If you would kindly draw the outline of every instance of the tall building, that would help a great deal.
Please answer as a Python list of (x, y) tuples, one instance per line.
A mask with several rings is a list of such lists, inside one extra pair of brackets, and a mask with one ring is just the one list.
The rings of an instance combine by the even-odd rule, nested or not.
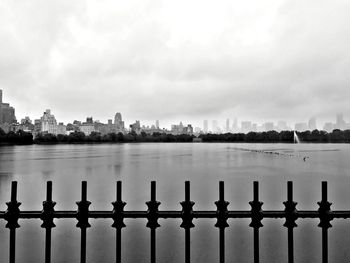
[(87, 136), (91, 134), (92, 132), (96, 132), (95, 126), (93, 120), (93, 118), (91, 117), (87, 117), (86, 120), (86, 122), (83, 122), (79, 127), (80, 131), (82, 132)]
[(225, 132), (228, 132), (226, 133), (230, 132), (230, 120), (228, 119), (226, 119), (226, 123)]
[(310, 118), (310, 119), (308, 123), (308, 127), (310, 131), (316, 130), (317, 128), (316, 122), (316, 118), (314, 117)]
[(208, 120), (204, 120), (203, 123), (203, 131), (206, 135), (208, 132)]
[(340, 113), (336, 115), (336, 118), (335, 129), (345, 130), (346, 128), (346, 124), (344, 120), (343, 115), (344, 114)]
[(217, 120), (213, 120), (212, 123), (212, 132), (214, 133), (218, 133), (219, 131), (218, 124)]
[(40, 133), (41, 132), (42, 122), (41, 124), (41, 119), (35, 119), (34, 122), (34, 133), (35, 135)]
[(21, 120), (21, 124), (23, 125), (32, 124), (32, 121), (29, 116), (26, 116), (25, 118)]
[(50, 110), (48, 108), (43, 114), (43, 115), (41, 118), (41, 132), (45, 132), (53, 134), (57, 134), (57, 122), (54, 115), (52, 115)]
[(11, 124), (16, 123), (15, 110), (13, 107), (11, 107), (9, 103), (3, 103), (2, 98), (2, 90), (0, 90), (0, 124)]
[(251, 131), (252, 129), (252, 125), (251, 121), (242, 121), (241, 124), (241, 132), (243, 133), (247, 133)]
[(266, 122), (265, 124), (264, 122), (265, 131), (270, 131), (274, 130), (274, 123), (272, 122)]
[(156, 129), (159, 129), (159, 120), (156, 120)]
[(141, 132), (141, 127), (140, 122), (141, 121), (137, 120), (134, 122), (136, 123), (130, 124), (130, 129), (138, 134), (142, 133)]
[(181, 121), (179, 125), (173, 124), (175, 125), (171, 125), (171, 134), (175, 135), (184, 134), (193, 134), (193, 128), (191, 124), (189, 124), (186, 126), (185, 127)]
[(118, 131), (123, 131), (124, 129), (124, 121), (122, 121), (122, 119), (121, 112), (120, 114), (119, 112), (115, 114), (114, 122), (115, 126), (115, 129)]
[(235, 133), (239, 131), (238, 122), (237, 118), (234, 118), (233, 124), (232, 127), (232, 132)]
[(64, 125), (62, 122), (58, 124), (57, 127), (57, 133), (55, 134), (60, 134), (65, 135), (66, 133), (67, 127), (68, 126)]
[(253, 132), (257, 132), (258, 128), (258, 127), (257, 123), (253, 123), (252, 126), (251, 132), (252, 131)]
[(329, 133), (333, 131), (334, 127), (334, 124), (330, 122), (326, 122), (324, 125), (323, 130)]
[(25, 118), (21, 120), (20, 124), (15, 126), (16, 131), (22, 130), (24, 131), (33, 133), (34, 131), (34, 127), (35, 129), (33, 122), (32, 124), (32, 120), (27, 116)]
[(87, 117), (86, 119), (86, 123), (91, 124), (93, 123), (93, 117)]
[(301, 122), (303, 123), (296, 123), (295, 125), (295, 129), (293, 130), (301, 132), (308, 130), (308, 126), (307, 123)]
[(277, 122), (277, 127), (279, 131), (284, 131), (289, 130), (289, 127), (288, 127), (286, 122), (281, 120)]

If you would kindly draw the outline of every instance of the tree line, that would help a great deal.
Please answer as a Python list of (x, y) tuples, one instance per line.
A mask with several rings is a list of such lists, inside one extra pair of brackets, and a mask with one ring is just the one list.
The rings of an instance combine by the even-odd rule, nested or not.
[[(242, 133), (236, 133), (214, 134), (205, 134), (199, 135), (203, 142), (232, 142), (267, 143), (294, 143), (294, 131), (283, 131), (279, 132), (275, 131), (268, 131), (266, 132), (250, 132), (246, 134)], [(314, 143), (350, 143), (350, 130), (343, 130), (336, 129), (329, 133), (325, 131), (321, 130), (317, 130), (300, 132), (296, 132), (298, 137), (301, 142)]]
[(15, 145), (22, 145), (33, 144), (33, 135), (30, 133), (20, 130), (16, 132), (11, 131), (7, 133), (4, 132), (3, 129), (0, 128), (0, 145), (4, 144)]
[(93, 132), (89, 135), (86, 135), (82, 132), (77, 131), (67, 135), (62, 135), (60, 134), (56, 136), (52, 134), (38, 134), (33, 142), (37, 144), (56, 143), (112, 143), (135, 142), (191, 142), (195, 136), (186, 134), (176, 135), (161, 133), (146, 134), (145, 132), (141, 132), (141, 134), (136, 134), (135, 132), (131, 132), (126, 134), (121, 133), (110, 133), (103, 135), (97, 132)]
[[(111, 133), (104, 135), (94, 131), (90, 135), (86, 135), (82, 132), (77, 131), (67, 135), (57, 135), (46, 133), (39, 133), (34, 139), (32, 134), (21, 130), (15, 132), (11, 131), (6, 134), (0, 127), (0, 145), (43, 144), (55, 144), (86, 143), (102, 143), (145, 142), (192, 142), (196, 136), (187, 134), (175, 135), (163, 133), (158, 133), (148, 134), (142, 131), (140, 135), (132, 132), (126, 134), (120, 133)], [(202, 134), (198, 136), (203, 142), (232, 142), (267, 143), (293, 143), (294, 139), (294, 131), (269, 131), (267, 132), (250, 132), (246, 134), (242, 133), (208, 134)], [(312, 131), (296, 132), (301, 142), (318, 143), (350, 143), (350, 130), (336, 130), (329, 132), (316, 130)]]

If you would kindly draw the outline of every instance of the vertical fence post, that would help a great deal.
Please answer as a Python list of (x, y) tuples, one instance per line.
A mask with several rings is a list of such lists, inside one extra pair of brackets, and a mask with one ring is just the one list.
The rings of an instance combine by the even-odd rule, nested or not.
[(217, 207), (217, 223), (214, 225), (219, 228), (219, 255), (220, 263), (224, 263), (225, 261), (225, 228), (229, 226), (227, 222), (228, 214), (227, 216), (228, 212), (227, 208), (229, 204), (229, 202), (225, 201), (224, 196), (224, 182), (220, 180), (219, 185), (219, 201), (216, 201), (215, 203)]
[(8, 227), (10, 231), (9, 252), (9, 262), (11, 263), (15, 263), (16, 245), (16, 228), (19, 228), (18, 220), (20, 211), (19, 206), (22, 204), (19, 202), (17, 202), (17, 181), (12, 181), (11, 188), (11, 201), (6, 203), (8, 207), (5, 213), (4, 217), (7, 222), (6, 227), (7, 229)]
[(192, 223), (193, 217), (193, 208), (194, 202), (190, 201), (190, 182), (186, 180), (185, 185), (185, 201), (181, 202), (182, 208), (182, 224), (179, 226), (185, 229), (185, 263), (190, 263), (191, 256), (190, 255), (190, 244), (191, 240), (190, 235), (190, 229), (194, 227), (194, 224)]
[(43, 202), (43, 208), (41, 218), (43, 221), (41, 227), (46, 229), (45, 246), (45, 263), (50, 263), (51, 261), (51, 229), (56, 226), (53, 222), (54, 211), (54, 207), (56, 203), (52, 201), (52, 182), (48, 180), (47, 185), (47, 190), (46, 201)]
[[(119, 226), (116, 230), (116, 262), (119, 263), (121, 262), (121, 229)], [(120, 202), (122, 198), (122, 192), (121, 183), (119, 180), (117, 183), (117, 201), (119, 201)]]
[(285, 215), (286, 221), (284, 225), (288, 230), (288, 263), (293, 263), (294, 261), (294, 235), (293, 231), (294, 227), (297, 227), (297, 224), (295, 222), (297, 218), (297, 212), (296, 207), (297, 203), (293, 201), (293, 184), (291, 181), (287, 181), (287, 201), (283, 202), (285, 206)]
[(330, 223), (331, 220), (333, 220), (333, 216), (330, 207), (333, 204), (327, 201), (327, 182), (323, 181), (322, 184), (322, 198), (321, 202), (318, 202), (319, 207), (318, 211), (319, 213), (320, 223), (317, 225), (322, 228), (322, 262), (324, 263), (328, 263), (328, 228), (333, 227)]
[(122, 201), (122, 183), (121, 181), (117, 181), (116, 190), (116, 202), (112, 202), (113, 208), (114, 206), (113, 213), (113, 218), (114, 222), (112, 225), (112, 227), (116, 228), (116, 263), (121, 263), (121, 231), (125, 226), (123, 219), (124, 221), (124, 208), (126, 204), (126, 203)]
[(161, 203), (156, 201), (156, 182), (152, 180), (151, 185), (151, 200), (145, 203), (148, 207), (147, 215), (148, 221), (146, 226), (150, 228), (150, 257), (151, 263), (155, 263), (156, 261), (156, 228), (161, 226), (158, 223), (158, 208), (160, 204)]
[(81, 263), (85, 263), (86, 261), (86, 229), (91, 226), (88, 221), (89, 215), (89, 207), (91, 203), (91, 202), (87, 201), (87, 182), (83, 180), (82, 185), (82, 190), (81, 201), (77, 202), (78, 207), (77, 218), (78, 222), (76, 226), (80, 228), (81, 228)]
[(252, 220), (249, 226), (253, 228), (254, 232), (254, 263), (259, 263), (259, 228), (263, 226), (261, 222), (263, 218), (262, 211), (262, 207), (263, 203), (259, 201), (259, 185), (257, 181), (253, 181), (253, 201), (249, 202), (251, 206), (251, 220)]

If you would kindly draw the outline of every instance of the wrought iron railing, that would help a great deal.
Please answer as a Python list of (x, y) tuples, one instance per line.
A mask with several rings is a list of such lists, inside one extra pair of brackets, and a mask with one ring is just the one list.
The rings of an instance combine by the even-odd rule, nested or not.
[(253, 228), (254, 250), (254, 263), (259, 263), (259, 229), (263, 226), (261, 222), (264, 218), (284, 218), (288, 234), (288, 263), (294, 262), (294, 242), (293, 231), (296, 226), (296, 220), (300, 218), (315, 218), (320, 220), (318, 225), (322, 230), (322, 263), (328, 262), (328, 230), (331, 226), (330, 221), (336, 218), (350, 218), (350, 211), (331, 211), (327, 196), (327, 182), (322, 182), (322, 200), (318, 203), (319, 209), (315, 211), (300, 211), (296, 209), (296, 204), (293, 200), (293, 182), (287, 182), (287, 199), (284, 203), (285, 209), (280, 211), (262, 210), (263, 203), (259, 200), (259, 186), (257, 181), (253, 182), (253, 201), (249, 202), (252, 210), (246, 211), (228, 211), (229, 202), (225, 201), (224, 194), (224, 182), (219, 181), (219, 200), (215, 202), (218, 210), (212, 211), (193, 211), (194, 202), (190, 198), (190, 181), (185, 181), (185, 200), (181, 203), (182, 211), (162, 211), (158, 210), (160, 203), (156, 199), (156, 181), (151, 181), (151, 200), (147, 202), (148, 211), (124, 211), (125, 203), (122, 199), (122, 183), (118, 180), (116, 190), (116, 200), (113, 204), (113, 211), (89, 211), (90, 203), (87, 199), (87, 182), (83, 180), (81, 201), (77, 202), (78, 207), (77, 211), (58, 211), (54, 210), (55, 203), (52, 199), (52, 181), (47, 182), (47, 194), (42, 211), (21, 211), (18, 207), (22, 204), (17, 201), (17, 182), (13, 181), (11, 187), (11, 201), (6, 203), (8, 207), (6, 211), (0, 211), (0, 218), (7, 221), (6, 227), (10, 230), (9, 263), (15, 263), (16, 247), (16, 229), (20, 227), (18, 223), (18, 219), (39, 219), (43, 221), (41, 227), (46, 229), (45, 246), (45, 263), (51, 262), (51, 230), (55, 227), (54, 219), (75, 218), (78, 222), (76, 226), (81, 229), (81, 252), (80, 258), (82, 263), (86, 263), (86, 246), (87, 230), (90, 226), (88, 218), (109, 218), (113, 219), (112, 227), (116, 229), (116, 263), (122, 262), (121, 248), (122, 244), (122, 229), (127, 226), (123, 223), (125, 218), (144, 218), (148, 220), (146, 225), (150, 230), (150, 263), (156, 262), (156, 229), (160, 226), (157, 219), (176, 218), (183, 219), (180, 227), (185, 230), (185, 263), (190, 263), (191, 257), (191, 249), (190, 245), (191, 235), (191, 230), (194, 226), (193, 219), (206, 218), (218, 219), (215, 225), (219, 231), (219, 253), (218, 258), (220, 263), (225, 263), (225, 228), (229, 227), (227, 220), (231, 218), (250, 218), (251, 222), (249, 226)]

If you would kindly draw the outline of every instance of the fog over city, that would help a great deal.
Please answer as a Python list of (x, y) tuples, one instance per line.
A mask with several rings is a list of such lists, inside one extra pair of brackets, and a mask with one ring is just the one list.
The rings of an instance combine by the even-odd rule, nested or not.
[(283, 120), (290, 122), (306, 121), (313, 116), (320, 121), (334, 121), (336, 113), (341, 112), (350, 120), (349, 96), (350, 38), (350, 2), (338, 0), (306, 1), (275, 0), (259, 1), (255, 0), (241, 1), (143, 1), (4, 1), (0, 2), (0, 87), (4, 92), (4, 99), (16, 108), (17, 120), (29, 115), (32, 119), (40, 117), (45, 109), (51, 109), (57, 119), (66, 123), (75, 119), (84, 120), (88, 115), (105, 122), (117, 112), (122, 112), (125, 119), (130, 122), (137, 120), (148, 122), (160, 121), (162, 126), (181, 121), (201, 126), (204, 119), (237, 119), (259, 122)]

